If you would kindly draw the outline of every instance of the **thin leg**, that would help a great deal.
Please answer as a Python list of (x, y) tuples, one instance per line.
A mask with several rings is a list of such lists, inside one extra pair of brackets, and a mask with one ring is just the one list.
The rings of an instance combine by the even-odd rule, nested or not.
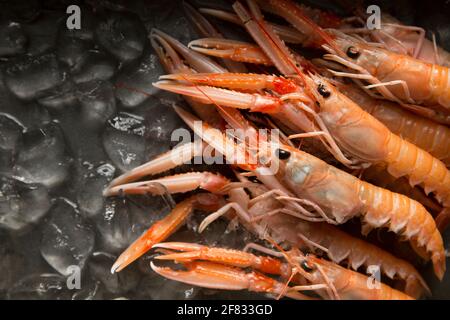
[(440, 59), (439, 53), (437, 45), (436, 37), (434, 32), (432, 32), (432, 39), (434, 54), (435, 52), (434, 59), (436, 64), (441, 64)]
[(369, 80), (373, 77), (371, 75), (354, 73), (342, 72), (335, 71), (331, 69), (329, 69), (327, 70), (335, 76), (351, 78), (356, 79)]
[(279, 131), (280, 135), (281, 141), (292, 147), (295, 147), (294, 144), (293, 144), (282, 130), (268, 117), (266, 119), (267, 123), (271, 126), (272, 129), (276, 129)]
[(339, 295), (334, 285), (326, 274), (325, 272), (320, 265), (316, 264), (315, 265), (317, 269), (321, 274), (324, 280), (327, 285), (326, 290), (329, 294), (331, 298), (333, 298), (337, 300), (341, 300), (340, 299)]
[(236, 202), (232, 202), (227, 204), (215, 212), (207, 216), (200, 224), (198, 232), (200, 233), (204, 231), (208, 225), (219, 218), (227, 213), (232, 209), (235, 210), (236, 214), (242, 218), (247, 222), (252, 222), (252, 218), (250, 214), (239, 204)]
[(326, 133), (321, 140), (324, 144), (328, 151), (339, 161), (343, 164), (351, 167), (352, 161), (345, 156), (329, 132), (325, 124), (319, 115), (313, 110), (304, 104), (302, 103), (298, 103), (297, 106), (300, 109), (312, 115), (320, 129)]
[(281, 209), (280, 212), (281, 213), (287, 214), (300, 219), (312, 222), (321, 222), (326, 221), (325, 219), (321, 218), (315, 218), (308, 215), (303, 215), (298, 212), (298, 211), (287, 209)]
[[(333, 61), (340, 63), (349, 68), (356, 70), (360, 72), (364, 75), (370, 76), (366, 80), (373, 84), (379, 84), (382, 82), (368, 72), (368, 71), (361, 67), (334, 54), (327, 54), (323, 56), (325, 59)], [(382, 85), (378, 87), (379, 92), (386, 98), (396, 102), (403, 105), (403, 102), (390, 92), (385, 86)], [(323, 47), (329, 51), (333, 50), (325, 45)], [(366, 90), (368, 88), (362, 87)], [(354, 79), (355, 81), (360, 79)]]
[(270, 249), (262, 245), (258, 244), (251, 242), (253, 243), (249, 243), (244, 247), (243, 251), (246, 252), (250, 251), (251, 250), (259, 251), (260, 252), (269, 255), (279, 258), (284, 258), (283, 252), (282, 254), (281, 252), (271, 249)]
[(285, 193), (280, 190), (274, 189), (272, 189), (250, 200), (248, 204), (249, 206), (250, 207), (257, 203), (258, 202), (269, 198), (275, 195), (277, 196), (286, 195)]
[(383, 25), (390, 26), (400, 29), (419, 32), (419, 37), (417, 42), (415, 48), (413, 55), (414, 58), (417, 58), (422, 48), (425, 37), (425, 31), (423, 28), (414, 26), (407, 26), (396, 24), (390, 23), (386, 23)]
[(311, 132), (296, 134), (291, 135), (286, 138), (290, 139), (299, 139), (313, 137), (322, 136), (326, 135), (326, 132), (322, 131), (314, 131), (316, 132)]
[(390, 34), (382, 30), (380, 32), (385, 36), (397, 43), (401, 48), (403, 52), (402, 53), (406, 55), (409, 55), (409, 53), (407, 49), (403, 43), (401, 41)]
[(322, 246), (315, 242), (307, 238), (307, 237), (300, 233), (297, 233), (297, 234), (301, 239), (312, 247), (314, 248), (315, 247), (326, 253), (328, 253), (329, 250), (323, 246)]
[(356, 79), (352, 79), (352, 81), (358, 85), (363, 91), (371, 97), (377, 99), (381, 99), (385, 98), (378, 92), (375, 92), (369, 89), (365, 88), (365, 86), (361, 80)]
[(402, 80), (394, 80), (392, 81), (386, 82), (382, 82), (365, 86), (368, 90), (369, 89), (386, 86), (401, 85), (402, 89), (403, 88), (405, 96), (409, 103), (415, 103), (413, 99), (411, 98), (409, 89), (407, 84), (406, 81)]
[[(295, 213), (297, 217), (301, 217), (303, 218), (307, 217), (311, 218), (316, 216), (302, 207), (298, 203), (294, 202), (288, 203), (293, 206), (297, 211), (295, 211), (284, 211), (288, 209), (283, 208), (277, 209), (262, 215), (258, 215), (258, 218), (265, 216), (272, 215), (278, 213), (287, 213), (291, 215)], [(287, 197), (291, 199), (286, 193), (281, 190), (277, 189), (272, 189), (250, 200), (248, 204), (249, 208), (256, 204), (257, 202), (262, 201), (274, 196), (283, 197)], [(298, 213), (300, 210), (301, 214)], [(274, 198), (277, 199), (277, 197)]]
[(322, 209), (316, 204), (308, 200), (296, 198), (294, 197), (285, 196), (281, 196), (276, 198), (278, 199), (276, 200), (285, 200), (297, 202), (303, 204), (310, 206), (314, 208), (316, 212), (318, 212), (320, 216), (322, 216), (324, 220), (331, 224), (336, 224), (336, 222), (328, 217)]
[[(329, 60), (337, 62), (351, 69), (359, 71), (366, 74), (370, 74), (366, 70), (358, 65), (347, 60), (335, 54), (325, 54), (324, 57), (327, 60)], [(329, 51), (333, 52), (334, 50), (325, 45), (323, 45), (324, 48), (328, 51)]]
[(256, 202), (264, 200), (276, 195), (275, 199), (283, 202), (288, 201), (289, 206), (293, 207), (293, 209), (284, 208), (280, 208), (266, 213), (258, 216), (252, 219), (261, 219), (261, 218), (279, 213), (289, 214), (290, 215), (301, 219), (313, 222), (319, 222), (325, 220), (321, 218), (317, 218), (317, 215), (307, 210), (298, 203), (309, 205), (319, 212), (321, 211), (320, 207), (316, 205), (310, 201), (297, 198), (289, 196), (281, 190), (276, 189), (272, 189), (250, 200), (248, 205), (249, 207), (253, 206)]
[(329, 285), (325, 284), (315, 284), (313, 285), (306, 285), (294, 286), (290, 287), (290, 290), (301, 291), (312, 291), (322, 289), (327, 289)]

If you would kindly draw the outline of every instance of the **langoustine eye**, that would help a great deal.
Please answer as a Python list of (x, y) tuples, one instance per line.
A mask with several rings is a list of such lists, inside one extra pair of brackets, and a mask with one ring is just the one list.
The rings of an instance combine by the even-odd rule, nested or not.
[(281, 149), (277, 149), (275, 152), (276, 156), (281, 160), (285, 160), (289, 159), (289, 158), (291, 155), (292, 154), (288, 151)]
[(359, 57), (360, 53), (360, 52), (356, 47), (352, 46), (351, 46), (347, 49), (346, 53), (349, 58), (356, 59)]
[(319, 84), (317, 89), (319, 93), (322, 97), (327, 98), (331, 95), (330, 91), (327, 89), (325, 85), (321, 84)]

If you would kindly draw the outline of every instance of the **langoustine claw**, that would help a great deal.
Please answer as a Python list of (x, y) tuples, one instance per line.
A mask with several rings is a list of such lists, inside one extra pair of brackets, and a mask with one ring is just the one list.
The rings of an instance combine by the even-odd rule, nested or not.
[[(305, 256), (297, 250), (285, 253), (286, 262), (271, 257), (259, 256), (250, 253), (227, 249), (213, 248), (185, 243), (160, 243), (154, 247), (172, 251), (183, 251), (179, 253), (169, 253), (156, 258), (160, 260), (173, 260), (183, 264), (188, 271), (176, 271), (169, 268), (157, 267), (152, 261), (151, 266), (154, 271), (170, 279), (209, 288), (232, 290), (240, 290), (244, 289), (252, 291), (269, 293), (299, 299), (310, 299), (314, 298), (299, 292), (314, 292), (320, 296), (327, 296), (331, 294), (332, 298), (341, 299), (412, 299), (409, 296), (380, 283), (377, 289), (367, 287), (367, 278), (363, 275), (310, 255)], [(286, 285), (256, 271), (244, 272), (241, 268), (248, 267), (266, 273), (276, 274), (287, 280)]]

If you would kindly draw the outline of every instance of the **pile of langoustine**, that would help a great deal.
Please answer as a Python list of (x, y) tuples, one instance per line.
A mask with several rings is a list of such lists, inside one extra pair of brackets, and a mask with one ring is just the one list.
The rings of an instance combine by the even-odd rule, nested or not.
[[(446, 253), (440, 231), (449, 223), (450, 175), (447, 166), (450, 162), (450, 99), (449, 54), (425, 37), (420, 28), (401, 25), (385, 15), (381, 30), (369, 30), (353, 25), (361, 18), (339, 19), (328, 13), (305, 7), (289, 0), (247, 1), (232, 4), (233, 12), (196, 8), (184, 3), (187, 15), (205, 38), (193, 41), (187, 47), (160, 30), (151, 30), (150, 41), (167, 72), (154, 86), (183, 96), (196, 115), (173, 103), (174, 110), (202, 140), (184, 144), (116, 178), (104, 191), (105, 197), (121, 194), (165, 194), (184, 193), (199, 189), (177, 204), (167, 216), (153, 225), (124, 252), (112, 266), (112, 272), (120, 271), (152, 248), (162, 253), (154, 258), (182, 264), (181, 270), (150, 263), (155, 272), (170, 279), (208, 288), (231, 290), (247, 290), (297, 299), (411, 299), (430, 294), (427, 285), (413, 265), (361, 237), (355, 237), (338, 227), (351, 219), (359, 219), (363, 236), (375, 229), (386, 229), (396, 235), (397, 241), (407, 242), (419, 258), (432, 263), (435, 275), (442, 280), (446, 269)], [(216, 248), (193, 243), (163, 242), (185, 222), (195, 209), (210, 213), (199, 226), (199, 233), (220, 217), (236, 222), (260, 238), (262, 244), (251, 243), (244, 248)], [(201, 155), (206, 147), (225, 157), (235, 176), (229, 177), (210, 172), (191, 172), (142, 181), (144, 177), (160, 174)], [(223, 19), (245, 28), (254, 40), (254, 44), (224, 38), (202, 13)], [(390, 282), (371, 285), (365, 270), (374, 265), (379, 267), (383, 278)], [(285, 18), (290, 26), (266, 22), (261, 10)], [(319, 55), (310, 61), (299, 54), (298, 46), (315, 48)], [(260, 133), (262, 127), (280, 132), (277, 140)], [(258, 65), (259, 74), (247, 72)], [(230, 128), (235, 129), (233, 136), (225, 132)]]

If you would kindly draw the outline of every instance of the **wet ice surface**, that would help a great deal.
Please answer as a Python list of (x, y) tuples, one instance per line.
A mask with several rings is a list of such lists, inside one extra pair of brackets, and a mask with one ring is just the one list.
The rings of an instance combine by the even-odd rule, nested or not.
[(5, 229), (13, 231), (20, 231), (37, 223), (47, 212), (51, 206), (50, 199), (48, 192), (44, 185), (36, 184), (28, 184), (14, 179), (10, 179), (5, 177), (0, 177), (0, 226)]
[(127, 171), (144, 162), (146, 145), (145, 134), (147, 129), (144, 124), (144, 119), (140, 116), (129, 113), (121, 112), (108, 121), (103, 137), (103, 145), (106, 152), (116, 167), (117, 167), (122, 171)]
[[(159, 197), (144, 196), (104, 198), (101, 191), (116, 176), (152, 158), (178, 144), (170, 138), (174, 130), (183, 126), (182, 122), (171, 109), (171, 102), (180, 100), (173, 95), (160, 92), (150, 85), (164, 72), (149, 44), (148, 35), (152, 28), (161, 29), (186, 44), (197, 36), (182, 13), (180, 1), (155, 1), (87, 0), (81, 7), (83, 27), (79, 30), (66, 29), (66, 4), (44, 6), (38, 1), (21, 1), (1, 2), (0, 45), (0, 272), (0, 298), (21, 299), (129, 299), (262, 298), (256, 294), (221, 292), (199, 288), (165, 279), (154, 273), (148, 265), (156, 253), (150, 252), (119, 274), (110, 274), (110, 268), (117, 256), (146, 229), (169, 212), (167, 204)], [(240, 229), (233, 231), (227, 229), (227, 222), (220, 220), (199, 235), (196, 231), (205, 214), (196, 211), (186, 224), (169, 241), (184, 241), (240, 248), (252, 239), (248, 233)], [(448, 298), (449, 276), (440, 285), (430, 273), (429, 278), (436, 298)], [(80, 267), (82, 288), (69, 289), (67, 275), (73, 266)], [(441, 40), (449, 40), (448, 23), (433, 24)], [(200, 6), (230, 7), (222, 3), (199, 0)], [(244, 33), (234, 27), (223, 34)], [(420, 15), (425, 22), (432, 15)], [(410, 11), (406, 21), (412, 21)]]
[(25, 52), (25, 48), (26, 38), (23, 29), (19, 23), (11, 21), (3, 21), (0, 26), (0, 57), (6, 57), (11, 56)]
[(94, 247), (95, 237), (93, 228), (89, 222), (85, 219), (82, 216), (74, 206), (74, 204), (64, 199), (57, 199), (53, 205), (49, 214), (50, 218), (46, 220), (42, 232), (42, 237), (40, 246), (40, 250), (43, 257), (56, 271), (66, 276), (71, 274), (70, 267), (75, 266), (83, 268)]
[(62, 184), (69, 174), (70, 159), (66, 154), (64, 138), (62, 131), (57, 123), (51, 122), (43, 126), (26, 132), (23, 136), (23, 140), (21, 148), (18, 152), (13, 169), (14, 175), (18, 179), (28, 183), (39, 183), (49, 188), (53, 188)]
[(0, 174), (11, 175), (12, 173), (13, 161), (18, 149), (22, 138), (23, 128), (19, 122), (8, 114), (0, 114)]
[[(121, 102), (124, 107), (135, 107), (151, 97), (149, 96), (153, 94), (158, 90), (150, 85), (151, 83), (157, 81), (159, 76), (164, 70), (158, 62), (158, 57), (154, 54), (150, 52), (141, 58), (138, 62), (123, 69), (119, 74), (117, 78), (117, 84), (116, 97)], [(129, 90), (132, 89), (139, 89), (137, 90)]]
[(73, 76), (72, 77), (73, 81), (77, 83), (81, 83), (96, 80), (107, 80), (111, 78), (114, 74), (116, 70), (117, 63), (115, 59), (100, 50), (95, 49), (91, 49), (84, 52), (83, 58), (74, 65), (72, 71)]
[(48, 300), (65, 300), (70, 299), (71, 293), (67, 288), (66, 280), (63, 276), (56, 274), (36, 274), (34, 275), (28, 275), (13, 285), (10, 289), (7, 297), (14, 300), (19, 299)]
[(90, 163), (84, 163), (86, 166), (80, 166), (79, 171), (80, 178), (77, 182), (77, 201), (81, 214), (89, 218), (99, 215), (105, 208), (105, 199), (102, 194), (103, 190), (112, 179), (115, 171), (115, 167), (108, 163), (103, 164), (96, 167)]
[(112, 253), (119, 253), (135, 240), (156, 221), (161, 219), (169, 212), (169, 208), (164, 200), (160, 197), (147, 196), (145, 197), (122, 197), (110, 198), (103, 200), (102, 207), (93, 218), (98, 231), (97, 235), (99, 242), (99, 246)]
[(135, 14), (122, 12), (124, 13), (107, 12), (102, 16), (99, 17), (95, 31), (95, 38), (101, 47), (121, 61), (125, 63), (132, 61), (140, 57), (143, 51), (146, 41), (145, 29), (142, 23)]
[(116, 104), (113, 85), (107, 81), (91, 81), (89, 82), (80, 84), (77, 88), (77, 96), (81, 109), (81, 120), (95, 126), (97, 124), (103, 125), (106, 119), (110, 118), (116, 112)]
[(141, 276), (136, 269), (136, 265), (131, 266), (122, 272), (113, 274), (110, 272), (111, 266), (114, 262), (117, 256), (103, 252), (94, 252), (88, 266), (90, 274), (103, 285), (106, 291), (116, 294), (124, 294), (135, 288), (137, 286)]

